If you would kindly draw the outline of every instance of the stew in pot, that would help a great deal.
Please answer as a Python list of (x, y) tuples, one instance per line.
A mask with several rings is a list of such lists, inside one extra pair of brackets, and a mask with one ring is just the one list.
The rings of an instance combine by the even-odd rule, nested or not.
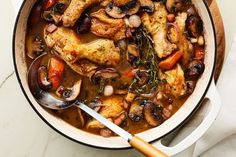
[[(203, 23), (194, 6), (190, 0), (67, 0), (39, 0), (34, 6), (29, 17), (26, 39), (26, 58), (28, 67), (36, 57), (46, 52), (47, 54), (43, 59), (42, 66), (38, 69), (38, 82), (43, 90), (48, 91), (57, 98), (65, 101), (72, 102), (79, 100), (83, 102), (106, 118), (133, 134), (141, 132), (160, 125), (169, 118), (183, 105), (185, 101), (193, 92), (197, 81), (204, 71), (205, 44), (203, 30)], [(51, 113), (61, 118), (70, 124), (86, 131), (107, 137), (114, 136), (113, 132), (75, 106), (61, 111), (47, 110)]]

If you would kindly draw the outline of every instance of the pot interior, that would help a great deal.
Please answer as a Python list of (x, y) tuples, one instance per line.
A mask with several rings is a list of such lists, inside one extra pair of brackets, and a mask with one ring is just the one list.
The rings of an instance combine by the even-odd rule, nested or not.
[[(83, 131), (72, 126), (60, 119), (50, 114), (45, 110), (36, 102), (31, 93), (28, 87), (27, 80), (27, 68), (25, 60), (25, 39), (27, 23), (27, 20), (31, 9), (36, 0), (25, 0), (19, 12), (15, 27), (13, 47), (13, 55), (14, 59), (15, 67), (17, 74), (18, 80), (25, 95), (30, 104), (42, 119), (53, 128), (62, 134), (76, 141), (89, 145), (104, 148), (126, 148), (131, 146), (120, 137), (116, 137), (106, 138)], [(204, 27), (206, 43), (206, 49), (205, 64), (206, 66), (204, 74), (202, 75), (197, 84), (194, 92), (187, 100), (184, 104), (171, 118), (166, 121), (161, 125), (157, 127), (138, 134), (142, 138), (149, 142), (157, 139), (165, 135), (171, 131), (179, 125), (194, 111), (196, 107), (204, 97), (211, 81), (214, 69), (215, 55), (215, 38), (213, 24), (210, 16), (206, 6), (203, 1), (196, 0), (192, 0), (196, 7), (204, 23)]]

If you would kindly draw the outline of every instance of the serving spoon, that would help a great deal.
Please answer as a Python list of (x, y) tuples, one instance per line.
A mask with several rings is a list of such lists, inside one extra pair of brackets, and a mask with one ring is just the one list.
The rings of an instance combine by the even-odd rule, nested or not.
[(113, 123), (105, 118), (101, 115), (83, 103), (79, 101), (78, 100), (72, 103), (70, 102), (63, 101), (59, 99), (56, 98), (49, 93), (41, 89), (39, 84), (38, 81), (38, 70), (41, 64), (41, 61), (43, 57), (44, 57), (46, 53), (44, 53), (35, 59), (32, 63), (29, 68), (28, 75), (28, 82), (29, 88), (34, 97), (39, 104), (47, 108), (55, 110), (62, 110), (68, 108), (72, 106), (76, 106), (78, 107), (91, 116), (103, 124), (108, 128), (123, 138), (134, 148), (146, 156), (151, 157), (168, 157), (168, 155), (159, 150), (155, 147), (137, 136), (131, 134)]

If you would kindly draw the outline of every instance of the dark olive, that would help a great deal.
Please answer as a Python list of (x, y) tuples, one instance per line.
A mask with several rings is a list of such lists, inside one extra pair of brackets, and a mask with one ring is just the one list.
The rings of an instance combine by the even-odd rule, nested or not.
[(91, 27), (91, 18), (86, 14), (83, 16), (82, 17), (78, 25), (77, 32), (81, 34), (85, 33), (89, 31)]
[(31, 27), (35, 26), (39, 21), (41, 12), (42, 10), (42, 4), (39, 2), (38, 1), (32, 9), (31, 13), (29, 17), (29, 20), (28, 25)]
[(197, 37), (201, 35), (203, 31), (203, 22), (200, 17), (196, 16), (189, 16), (186, 21), (186, 29), (187, 29), (189, 34), (191, 35), (189, 36), (196, 37)]
[(38, 82), (40, 86), (43, 90), (50, 90), (52, 88), (52, 84), (48, 79), (47, 67), (45, 66), (41, 66), (38, 70)]
[(187, 90), (187, 94), (192, 94), (195, 88), (196, 84), (196, 82), (194, 81), (186, 81)]
[(194, 60), (190, 62), (187, 68), (185, 73), (186, 77), (186, 78), (195, 79), (199, 77), (204, 71), (205, 70), (205, 66), (203, 62), (199, 60)]

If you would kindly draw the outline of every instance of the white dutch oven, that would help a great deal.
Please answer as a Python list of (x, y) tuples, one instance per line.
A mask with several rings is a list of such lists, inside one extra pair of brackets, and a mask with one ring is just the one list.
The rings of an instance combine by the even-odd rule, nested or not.
[[(213, 78), (216, 55), (216, 41), (215, 32), (211, 15), (205, 2), (201, 0), (192, 0), (198, 11), (204, 23), (206, 46), (206, 52), (205, 63), (206, 67), (204, 73), (198, 82), (194, 92), (187, 100), (181, 108), (169, 119), (159, 126), (136, 135), (149, 142), (151, 142), (161, 150), (169, 155), (177, 154), (190, 146), (198, 140), (207, 130), (213, 122), (219, 112), (221, 104), (215, 85)], [(111, 149), (129, 148), (131, 146), (120, 137), (103, 138), (103, 137), (86, 132), (73, 127), (67, 123), (45, 111), (35, 100), (29, 89), (27, 82), (27, 68), (25, 60), (25, 38), (27, 25), (27, 21), (30, 11), (36, 0), (24, 0), (24, 1), (20, 9), (16, 20), (13, 41), (13, 57), (16, 74), (22, 90), (29, 103), (41, 118), (50, 126), (55, 130), (70, 139), (83, 144), (100, 148)], [(205, 97), (209, 99), (211, 106), (205, 118), (199, 126), (188, 136), (178, 144), (172, 147), (167, 147), (161, 144), (160, 139), (185, 122), (196, 110)]]

